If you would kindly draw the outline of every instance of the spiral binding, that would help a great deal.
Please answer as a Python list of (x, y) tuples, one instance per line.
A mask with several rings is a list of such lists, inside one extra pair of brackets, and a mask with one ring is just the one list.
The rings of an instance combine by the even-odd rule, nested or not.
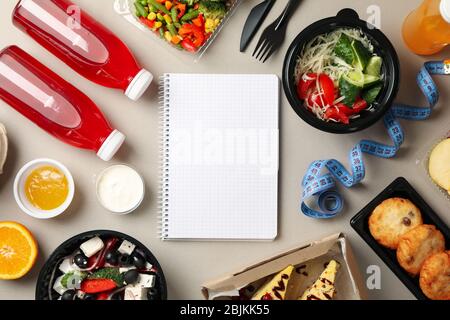
[(170, 74), (165, 74), (159, 78), (160, 89), (159, 94), (160, 132), (160, 184), (158, 194), (158, 208), (160, 211), (158, 232), (162, 241), (168, 237), (169, 219), (169, 189), (170, 185), (169, 176), (169, 154), (170, 142), (169, 109), (170, 87)]

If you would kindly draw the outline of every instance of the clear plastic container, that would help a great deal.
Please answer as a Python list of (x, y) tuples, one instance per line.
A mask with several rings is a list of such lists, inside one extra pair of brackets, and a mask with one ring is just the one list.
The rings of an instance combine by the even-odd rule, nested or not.
[(213, 42), (220, 32), (225, 25), (237, 9), (239, 5), (244, 0), (229, 0), (229, 9), (226, 15), (222, 20), (213, 33), (203, 45), (194, 53), (193, 53), (180, 49), (173, 45), (169, 44), (166, 40), (161, 38), (161, 37), (139, 21), (139, 19), (136, 14), (136, 9), (134, 5), (135, 0), (114, 0), (114, 8), (116, 12), (129, 22), (139, 29), (147, 34), (151, 35), (148, 37), (168, 47), (173, 47), (169, 50), (175, 50), (179, 51), (183, 55), (192, 57), (195, 62), (199, 61)]

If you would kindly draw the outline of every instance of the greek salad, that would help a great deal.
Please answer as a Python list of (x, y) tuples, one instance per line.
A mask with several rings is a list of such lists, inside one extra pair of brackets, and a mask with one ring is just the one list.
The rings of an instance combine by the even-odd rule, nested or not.
[(58, 300), (159, 300), (160, 296), (156, 284), (158, 280), (158, 272), (145, 257), (144, 253), (134, 244), (127, 240), (120, 240), (114, 237), (103, 239), (97, 236), (81, 244), (79, 248), (69, 256), (61, 260), (56, 266), (51, 275), (49, 290), (50, 301), (54, 295), (52, 291), (56, 292), (59, 296)]
[(231, 6), (232, 1), (222, 0), (136, 0), (134, 4), (136, 9), (136, 14), (141, 22), (168, 42), (173, 45), (190, 52), (195, 52), (205, 44), (208, 39), (219, 25)]
[(376, 106), (376, 101), (383, 87), (384, 78), (382, 72), (383, 59), (374, 53), (374, 47), (366, 35), (359, 29), (342, 28), (328, 34), (324, 34), (315, 38), (304, 47), (298, 60), (295, 73), (298, 97), (303, 101), (305, 107), (316, 115), (316, 117), (324, 121), (332, 121), (337, 123), (348, 124), (351, 120), (359, 117), (362, 111), (373, 111)]

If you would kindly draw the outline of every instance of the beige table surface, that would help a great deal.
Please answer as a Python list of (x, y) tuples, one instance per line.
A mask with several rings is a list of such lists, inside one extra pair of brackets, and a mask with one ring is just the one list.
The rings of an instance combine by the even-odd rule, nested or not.
[[(282, 93), (281, 118), (281, 146), (279, 236), (274, 242), (255, 243), (227, 242), (161, 242), (157, 236), (158, 140), (158, 107), (156, 82), (148, 93), (137, 103), (131, 102), (120, 92), (98, 86), (82, 78), (12, 25), (10, 15), (16, 0), (1, 0), (0, 5), (0, 47), (17, 44), (75, 85), (97, 103), (115, 126), (128, 135), (127, 143), (111, 163), (127, 163), (137, 168), (143, 175), (148, 188), (145, 201), (139, 211), (127, 216), (114, 216), (104, 210), (96, 200), (94, 186), (95, 175), (108, 165), (90, 153), (71, 148), (54, 139), (23, 118), (5, 103), (0, 102), (0, 120), (9, 129), (10, 151), (5, 174), (0, 177), (0, 220), (13, 220), (23, 223), (35, 234), (40, 246), (40, 256), (32, 272), (22, 280), (11, 282), (0, 281), (0, 299), (33, 299), (37, 275), (45, 260), (61, 242), (78, 233), (99, 228), (118, 230), (134, 236), (148, 246), (160, 261), (167, 279), (170, 299), (200, 299), (200, 283), (281, 250), (338, 232), (344, 232), (348, 235), (363, 274), (369, 265), (379, 265), (382, 271), (381, 290), (369, 291), (371, 299), (413, 299), (407, 289), (350, 227), (349, 222), (354, 214), (398, 176), (405, 176), (448, 224), (450, 220), (450, 202), (432, 186), (416, 163), (418, 152), (434, 138), (449, 128), (450, 110), (447, 106), (450, 80), (443, 77), (435, 78), (441, 92), (441, 100), (430, 120), (420, 123), (401, 121), (406, 133), (406, 141), (397, 158), (388, 161), (366, 156), (367, 174), (363, 184), (344, 193), (347, 206), (341, 216), (329, 221), (313, 220), (299, 214), (300, 181), (307, 167), (312, 160), (332, 157), (346, 161), (348, 150), (363, 137), (389, 142), (381, 122), (362, 132), (344, 136), (327, 134), (310, 127), (297, 117)], [(238, 50), (242, 27), (250, 9), (258, 0), (246, 0), (202, 60), (197, 65), (176, 57), (177, 52), (166, 48), (165, 44), (156, 44), (115, 13), (112, 0), (76, 0), (79, 4), (112, 30), (126, 42), (144, 66), (158, 76), (168, 72), (233, 73), (273, 73), (280, 76), (285, 53), (291, 41), (304, 27), (321, 18), (334, 15), (343, 7), (353, 7), (366, 19), (368, 6), (374, 4), (381, 8), (381, 28), (393, 42), (399, 54), (402, 69), (401, 88), (397, 100), (407, 103), (426, 103), (415, 83), (415, 76), (426, 58), (415, 56), (407, 51), (402, 41), (400, 32), (403, 19), (421, 0), (362, 0), (304, 1), (289, 24), (286, 41), (280, 51), (267, 64), (261, 64), (252, 59), (250, 54), (241, 54)], [(14, 200), (12, 189), (15, 173), (27, 162), (38, 157), (49, 157), (63, 162), (73, 173), (77, 188), (74, 202), (67, 213), (56, 219), (45, 221), (36, 220), (21, 212)], [(279, 0), (272, 10), (266, 24), (279, 15), (286, 0)], [(433, 58), (440, 59), (445, 58), (445, 52)], [(249, 48), (255, 48), (255, 40)]]

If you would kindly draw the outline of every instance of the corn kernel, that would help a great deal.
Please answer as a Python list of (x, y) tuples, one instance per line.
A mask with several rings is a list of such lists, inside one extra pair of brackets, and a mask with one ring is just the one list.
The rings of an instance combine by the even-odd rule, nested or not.
[(169, 42), (171, 42), (172, 38), (172, 36), (170, 32), (168, 31), (167, 30), (164, 34), (165, 39)]
[(163, 15), (160, 13), (157, 14), (157, 19), (161, 21), (165, 20), (164, 19)]
[(172, 23), (172, 19), (169, 15), (165, 14), (167, 15), (164, 15), (164, 19), (168, 25), (169, 24)]
[(155, 21), (154, 28), (157, 29), (161, 28), (163, 24), (162, 23), (161, 21), (157, 21), (156, 23)]
[(212, 28), (214, 25), (214, 21), (211, 19), (206, 19), (205, 26), (205, 28)]
[(156, 13), (152, 12), (148, 15), (147, 19), (148, 17), (148, 20), (154, 21), (155, 20), (157, 16), (156, 17)]

